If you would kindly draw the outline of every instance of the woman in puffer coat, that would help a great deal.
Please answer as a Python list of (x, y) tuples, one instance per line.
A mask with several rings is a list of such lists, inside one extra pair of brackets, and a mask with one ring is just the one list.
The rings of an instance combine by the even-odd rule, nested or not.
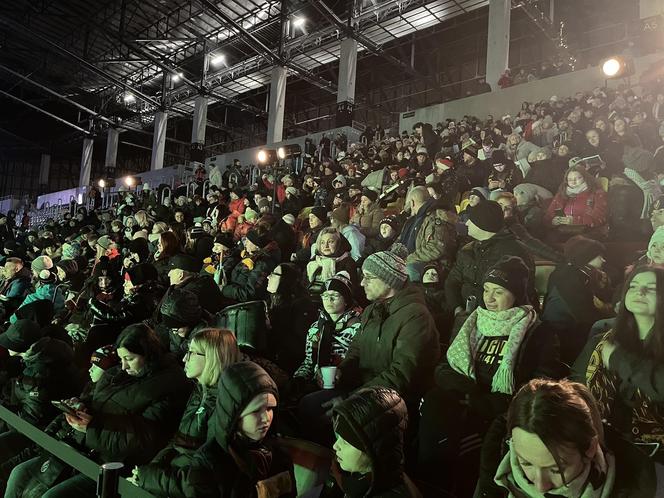
[(257, 364), (247, 361), (233, 364), (224, 370), (218, 383), (218, 396), (215, 410), (211, 423), (211, 431), (214, 435), (192, 458), (191, 465), (185, 469), (184, 477), (179, 482), (181, 489), (176, 495), (188, 498), (211, 497), (238, 498), (254, 498), (258, 496), (258, 489), (265, 490), (269, 489), (271, 497), (295, 497), (296, 493), (293, 464), (289, 456), (279, 447), (275, 438), (270, 435), (273, 415), (277, 408), (278, 396), (277, 386), (270, 376)]
[(188, 402), (176, 434), (167, 447), (162, 450), (149, 464), (140, 466), (134, 469), (131, 481), (153, 495), (174, 498), (181, 496), (179, 483), (185, 468), (190, 464), (192, 456), (206, 441), (208, 426), (214, 411), (218, 396), (217, 385), (221, 373), (230, 365), (239, 361), (240, 354), (235, 337), (232, 332), (226, 329), (204, 329), (194, 336), (189, 346), (188, 352), (185, 356), (185, 376), (196, 381), (196, 385)]
[(551, 233), (553, 240), (563, 241), (568, 239), (571, 235), (580, 234), (595, 238), (603, 238), (607, 227), (608, 213), (607, 194), (588, 173), (583, 166), (572, 166), (565, 173), (564, 180), (549, 206), (544, 216), (544, 226), (554, 229)]
[[(192, 388), (181, 368), (170, 355), (166, 354), (156, 334), (142, 323), (125, 328), (115, 343), (121, 364), (108, 370), (97, 384), (89, 406), (80, 406), (75, 415), (66, 414), (67, 423), (77, 431), (77, 443), (95, 455), (96, 460), (103, 462), (122, 461), (127, 470), (137, 465), (149, 462), (160, 449), (164, 447), (175, 430)], [(44, 495), (53, 498), (86, 498), (95, 496), (96, 483), (80, 473), (54, 486)], [(69, 400), (75, 403), (79, 400)]]
[(321, 231), (314, 247), (314, 252), (311, 260), (307, 265), (307, 279), (309, 290), (311, 296), (318, 296), (322, 291), (324, 283), (335, 274), (341, 271), (346, 271), (350, 276), (354, 288), (357, 288), (357, 267), (355, 262), (351, 256), (351, 246), (347, 239), (335, 228), (327, 227)]
[(334, 408), (333, 414), (335, 431), (337, 438), (333, 448), (336, 456), (332, 471), (338, 485), (343, 491), (345, 497), (352, 498), (372, 497), (377, 498), (414, 498), (422, 496), (404, 472), (404, 435), (408, 417), (405, 403), (396, 391), (383, 387), (372, 387), (358, 390)]

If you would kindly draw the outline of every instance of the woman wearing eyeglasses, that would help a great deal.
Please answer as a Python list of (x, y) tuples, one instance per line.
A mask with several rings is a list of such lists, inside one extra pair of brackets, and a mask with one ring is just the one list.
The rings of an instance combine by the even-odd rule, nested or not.
[(201, 447), (206, 439), (209, 424), (217, 399), (217, 384), (220, 376), (226, 367), (239, 361), (239, 351), (235, 337), (230, 330), (209, 328), (201, 331), (194, 336), (184, 357), (184, 365), (185, 376), (197, 382), (187, 404), (177, 432), (168, 445), (149, 464), (137, 467), (133, 471), (132, 482), (156, 496), (179, 496), (178, 486), (182, 478), (182, 469), (190, 466), (193, 453)]
[(655, 452), (653, 457), (657, 462), (664, 463), (664, 452), (661, 448), (664, 439), (664, 269), (651, 266), (637, 267), (627, 278), (614, 328), (605, 334), (592, 337), (572, 368), (572, 378), (585, 383), (597, 400), (602, 417), (606, 420), (628, 439), (640, 444), (649, 452)]

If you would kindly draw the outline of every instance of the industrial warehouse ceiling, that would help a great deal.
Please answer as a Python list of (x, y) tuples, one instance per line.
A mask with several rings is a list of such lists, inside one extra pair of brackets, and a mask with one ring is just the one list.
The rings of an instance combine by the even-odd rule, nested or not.
[[(102, 115), (101, 128), (120, 118), (124, 127), (149, 128), (156, 110), (164, 105), (174, 116), (191, 117), (194, 98), (203, 92), (215, 103), (238, 109), (249, 116), (265, 116), (265, 107), (256, 107), (246, 95), (270, 84), (271, 69), (276, 65), (287, 66), (291, 80), (298, 79), (335, 94), (337, 82), (321, 68), (339, 59), (340, 40), (351, 35), (359, 41), (359, 50), (388, 59), (398, 70), (416, 73), (408, 64), (386, 53), (391, 42), (444, 21), (487, 5), (488, 0), (358, 0), (354, 2), (317, 0), (284, 2), (252, 0), (187, 0), (15, 0), (11, 5), (0, 7), (0, 74), (3, 104), (14, 95), (42, 109), (45, 103), (56, 101), (67, 106), (57, 93)], [(74, 124), (85, 129), (88, 113), (83, 110)], [(0, 124), (0, 133), (12, 134), (7, 122)], [(14, 100), (10, 104), (21, 107), (26, 105)]]

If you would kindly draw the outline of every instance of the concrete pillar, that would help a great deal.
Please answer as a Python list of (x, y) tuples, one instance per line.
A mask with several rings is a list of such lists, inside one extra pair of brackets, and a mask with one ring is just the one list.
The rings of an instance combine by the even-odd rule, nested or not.
[(639, 0), (640, 18), (643, 19), (654, 16), (664, 14), (664, 2), (661, 0)]
[(153, 143), (151, 161), (151, 171), (155, 170), (162, 169), (164, 165), (164, 155), (167, 129), (168, 113), (164, 111), (160, 111), (155, 114), (154, 125)]
[(190, 156), (192, 161), (200, 163), (204, 163), (204, 149), (206, 129), (207, 120), (208, 100), (206, 97), (201, 95), (195, 98), (195, 104), (192, 127), (191, 150)]
[(486, 71), (486, 82), (494, 89), (498, 88), (497, 83), (505, 69), (509, 67), (510, 18), (511, 8), (511, 0), (490, 0), (489, 5), (488, 28), (487, 48)]
[(352, 38), (347, 38), (341, 41), (340, 48), (340, 54), (336, 121), (336, 127), (351, 126), (354, 103), (355, 91), (358, 42)]
[(119, 142), (119, 130), (112, 128), (108, 128), (105, 162), (105, 173), (107, 177), (113, 178), (117, 164), (117, 157)]
[(275, 66), (272, 71), (270, 90), (268, 113), (267, 145), (272, 145), (283, 140), (283, 129), (285, 106), (285, 98), (287, 78), (287, 70), (285, 67)]
[(90, 180), (92, 165), (92, 158), (94, 142), (93, 138), (85, 138), (83, 142), (82, 154), (81, 161), (81, 167), (79, 179), (79, 187), (86, 187), (90, 185)]
[(39, 178), (39, 185), (44, 186), (48, 185), (49, 181), (50, 168), (51, 158), (50, 154), (42, 154), (41, 157), (40, 169)]

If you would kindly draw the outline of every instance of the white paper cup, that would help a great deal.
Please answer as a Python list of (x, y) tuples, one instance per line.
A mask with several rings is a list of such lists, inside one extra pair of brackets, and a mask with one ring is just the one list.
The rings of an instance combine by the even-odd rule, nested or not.
[(337, 367), (335, 366), (327, 366), (325, 367), (321, 367), (320, 371), (323, 383), (323, 389), (331, 389), (335, 388)]

